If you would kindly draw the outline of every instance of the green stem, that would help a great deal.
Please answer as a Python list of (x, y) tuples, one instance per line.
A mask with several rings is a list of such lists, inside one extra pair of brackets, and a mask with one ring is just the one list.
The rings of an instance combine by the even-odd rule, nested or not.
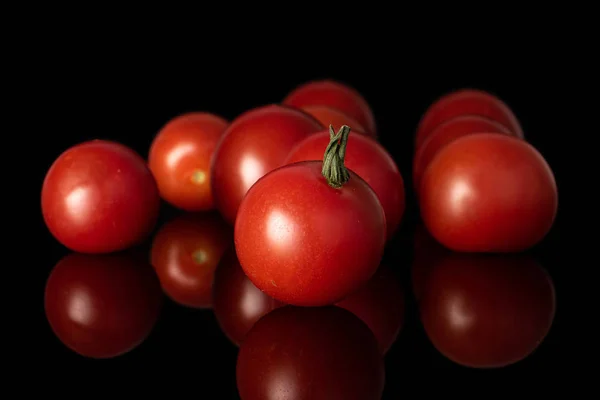
[(330, 142), (327, 147), (324, 154), (322, 170), (322, 174), (326, 179), (329, 185), (334, 188), (341, 188), (349, 179), (349, 173), (344, 164), (345, 152), (350, 131), (350, 127), (344, 124), (336, 134), (332, 125), (329, 126), (330, 137)]

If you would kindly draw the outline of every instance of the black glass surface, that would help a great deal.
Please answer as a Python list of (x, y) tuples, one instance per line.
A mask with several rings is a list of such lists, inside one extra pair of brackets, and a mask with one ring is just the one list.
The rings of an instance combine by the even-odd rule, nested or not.
[[(541, 243), (523, 253), (510, 255), (481, 255), (453, 253), (441, 247), (424, 229), (412, 188), (413, 137), (420, 117), (432, 102), (449, 91), (465, 87), (479, 88), (496, 94), (512, 108), (524, 129), (526, 139), (544, 155), (556, 178), (560, 200), (562, 169), (559, 139), (548, 131), (553, 106), (541, 79), (531, 69), (512, 70), (510, 79), (490, 70), (474, 70), (409, 78), (387, 69), (380, 74), (352, 69), (337, 69), (322, 63), (301, 72), (274, 73), (247, 71), (225, 76), (211, 70), (210, 76), (185, 77), (172, 75), (151, 83), (130, 71), (115, 78), (84, 76), (79, 86), (72, 82), (64, 87), (63, 95), (69, 98), (69, 114), (56, 114), (49, 123), (62, 127), (59, 133), (45, 139), (37, 176), (40, 186), (49, 166), (62, 151), (77, 143), (96, 138), (115, 140), (127, 144), (146, 159), (151, 141), (162, 126), (174, 116), (190, 111), (211, 111), (230, 120), (253, 107), (278, 102), (293, 88), (312, 79), (331, 78), (350, 84), (363, 94), (375, 112), (380, 143), (392, 154), (406, 182), (407, 209), (398, 232), (387, 245), (379, 273), (385, 274), (369, 304), (363, 299), (347, 307), (383, 323), (383, 335), (392, 343), (383, 356), (385, 382), (383, 399), (395, 399), (421, 384), (410, 377), (446, 372), (465, 378), (482, 377), (499, 385), (529, 374), (560, 370), (563, 351), (561, 340), (561, 205), (552, 229)], [(210, 300), (200, 308), (181, 305), (164, 291), (151, 263), (158, 233), (170, 224), (187, 221), (202, 235), (203, 222), (215, 216), (215, 212), (192, 216), (163, 202), (156, 228), (141, 246), (112, 255), (81, 255), (69, 251), (52, 237), (39, 216), (44, 262), (34, 270), (39, 294), (37, 343), (45, 361), (55, 366), (46, 373), (69, 376), (79, 382), (108, 387), (112, 382), (173, 380), (185, 376), (176, 386), (183, 391), (188, 386), (212, 399), (238, 399), (236, 380), (239, 335), (253, 324), (247, 321), (232, 321), (232, 307), (241, 307), (257, 319), (259, 314), (281, 313), (270, 324), (270, 335), (277, 337), (277, 328), (285, 335), (296, 320), (307, 352), (315, 352), (296, 359), (319, 360), (319, 352), (332, 345), (338, 358), (325, 375), (322, 385), (374, 378), (359, 368), (349, 371), (347, 360), (368, 359), (369, 345), (351, 341), (363, 333), (320, 329), (328, 324), (305, 322), (337, 320), (348, 329), (364, 327), (359, 316), (329, 309), (309, 311), (281, 307), (250, 288), (236, 267), (235, 255), (229, 246), (215, 273), (221, 279), (217, 288), (222, 295), (218, 309), (213, 308), (214, 286), (210, 286)], [(461, 311), (484, 322), (478, 336), (451, 339), (434, 320), (445, 302), (457, 301), (453, 323), (460, 324)], [(460, 363), (461, 354), (484, 365), (486, 350), (491, 358), (510, 360), (506, 366), (480, 369)], [(61, 296), (80, 287), (97, 297), (90, 300), (82, 290), (79, 308), (67, 310)], [(96, 327), (85, 327), (86, 300), (99, 303)], [(447, 290), (442, 298), (430, 293), (428, 317), (422, 317), (422, 295), (432, 288)], [(167, 248), (182, 239), (176, 224), (161, 245)], [(284, 386), (290, 369), (309, 370), (317, 365), (289, 365), (289, 359), (281, 378)], [(427, 281), (426, 276), (444, 277), (445, 281)], [(65, 317), (79, 315), (79, 325)], [(510, 324), (527, 319), (527, 327)], [(278, 367), (275, 354), (270, 369)], [(326, 335), (344, 335), (340, 341)], [(240, 291), (248, 293), (242, 301)], [(103, 307), (111, 313), (102, 314)]]

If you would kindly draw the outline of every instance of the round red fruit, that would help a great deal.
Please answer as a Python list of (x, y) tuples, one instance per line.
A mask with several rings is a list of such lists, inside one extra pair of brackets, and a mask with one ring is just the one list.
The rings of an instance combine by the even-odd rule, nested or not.
[[(383, 207), (386, 217), (387, 237), (388, 241), (397, 229), (405, 212), (405, 187), (403, 178), (391, 155), (374, 139), (360, 135), (352, 135), (348, 140), (345, 156), (345, 166), (350, 170), (360, 176), (376, 193)], [(323, 153), (329, 142), (330, 138), (330, 131), (322, 131), (303, 140), (289, 154), (285, 163), (288, 164), (300, 161), (323, 160)]]
[(210, 170), (212, 156), (219, 140), (228, 125), (227, 121), (219, 116), (204, 112), (192, 112), (175, 117), (162, 128), (154, 139), (150, 148), (148, 164), (156, 180), (161, 197), (166, 201), (176, 207), (188, 211), (204, 211), (212, 209), (214, 205), (210, 182), (211, 175)]
[(302, 108), (306, 106), (326, 106), (340, 111), (349, 117), (357, 121), (366, 131), (372, 135), (376, 135), (377, 129), (374, 114), (365, 98), (355, 89), (345, 84), (331, 80), (319, 80), (306, 83), (292, 90), (284, 99), (283, 103), (292, 106)]
[(251, 188), (241, 204), (234, 230), (236, 251), (241, 265), (249, 279), (261, 290), (284, 303), (303, 306), (314, 306), (332, 304), (356, 291), (372, 277), (381, 261), (386, 237), (385, 215), (376, 194), (364, 180), (343, 166), (344, 151), (350, 129), (344, 125), (338, 134), (332, 133), (332, 139), (326, 151), (325, 162), (309, 161), (292, 164), (279, 168), (266, 175)]
[(365, 128), (355, 120), (342, 112), (333, 108), (327, 106), (315, 105), (309, 105), (300, 108), (304, 111), (316, 118), (322, 125), (327, 126), (331, 125), (336, 126), (348, 125), (352, 130), (353, 132), (368, 136), (375, 136), (366, 132)]
[(154, 227), (158, 216), (160, 199), (155, 181), (144, 160), (131, 149), (119, 143), (102, 140), (94, 140), (73, 146), (61, 154), (49, 169), (43, 183), (41, 198), (43, 217), (48, 228), (55, 238), (69, 249), (83, 253), (106, 253), (122, 250), (138, 244), (144, 240)]
[(294, 145), (309, 135), (323, 129), (322, 125), (313, 117), (298, 109), (277, 105), (268, 105), (251, 110), (243, 114), (233, 121), (223, 135), (213, 156), (211, 172), (211, 186), (216, 206), (220, 212), (229, 223), (233, 225), (241, 201), (250, 187), (260, 178), (270, 171), (282, 165), (285, 158)]
[(552, 227), (557, 212), (558, 200), (557, 187), (553, 173), (543, 156), (532, 146), (524, 140), (501, 134), (483, 133), (465, 136), (454, 141), (442, 149), (432, 161), (423, 174), (420, 190), (420, 208), (424, 223), (434, 238), (451, 250), (469, 252), (516, 252), (526, 250), (541, 241)]

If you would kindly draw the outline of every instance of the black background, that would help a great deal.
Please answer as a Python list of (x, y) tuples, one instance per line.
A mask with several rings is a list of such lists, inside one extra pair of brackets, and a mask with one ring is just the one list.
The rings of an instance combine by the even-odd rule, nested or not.
[[(259, 65), (252, 55), (224, 58), (200, 53), (197, 62), (184, 61), (175, 54), (163, 55), (160, 66), (154, 64), (155, 58), (132, 62), (120, 53), (112, 58), (87, 54), (55, 65), (44, 73), (44, 102), (57, 101), (61, 110), (46, 117), (45, 124), (50, 128), (43, 135), (36, 178), (40, 189), (46, 171), (57, 156), (69, 146), (86, 140), (98, 138), (118, 140), (146, 156), (154, 135), (170, 118), (187, 111), (201, 110), (213, 112), (231, 120), (247, 109), (280, 101), (295, 86), (313, 79), (332, 78), (353, 86), (366, 98), (375, 113), (380, 141), (394, 157), (406, 182), (408, 207), (401, 231), (386, 255), (395, 265), (410, 298), (409, 274), (411, 255), (410, 234), (418, 219), (412, 191), (411, 170), (414, 131), (420, 116), (435, 99), (448, 91), (465, 87), (481, 88), (496, 94), (512, 108), (522, 125), (527, 140), (543, 154), (555, 174), (559, 190), (559, 213), (553, 229), (543, 243), (532, 250), (552, 276), (557, 292), (557, 313), (551, 333), (532, 356), (517, 364), (500, 370), (480, 371), (457, 366), (438, 354), (423, 334), (411, 299), (407, 298), (407, 320), (398, 340), (386, 357), (386, 398), (395, 398), (413, 386), (423, 388), (410, 376), (438, 374), (454, 374), (467, 381), (474, 377), (505, 385), (539, 371), (554, 372), (562, 370), (561, 360), (565, 352), (562, 341), (561, 264), (564, 250), (560, 232), (563, 224), (561, 191), (565, 164), (555, 123), (548, 116), (557, 113), (561, 80), (550, 86), (538, 67), (543, 62), (491, 62), (442, 57), (420, 62), (410, 59), (378, 58), (374, 55), (347, 59), (331, 56), (296, 59), (272, 59)], [(197, 398), (236, 399), (235, 376), (236, 349), (220, 331), (211, 312), (185, 309), (167, 301), (160, 320), (150, 337), (131, 353), (112, 360), (90, 360), (73, 353), (60, 343), (46, 322), (43, 307), (43, 291), (46, 278), (57, 261), (68, 252), (54, 240), (44, 227), (40, 212), (38, 222), (43, 259), (35, 271), (38, 308), (34, 317), (39, 324), (35, 344), (48, 375), (67, 377), (99, 387), (137, 382), (151, 389), (163, 379), (177, 381), (176, 388), (183, 390), (188, 386), (203, 393), (218, 393), (218, 395)], [(159, 225), (178, 212), (165, 207)]]

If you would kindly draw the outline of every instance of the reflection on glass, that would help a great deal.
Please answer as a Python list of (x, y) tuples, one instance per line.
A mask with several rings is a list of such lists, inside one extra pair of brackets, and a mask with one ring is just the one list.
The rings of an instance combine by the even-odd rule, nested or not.
[(215, 269), (232, 239), (233, 235), (229, 226), (217, 213), (188, 213), (175, 218), (162, 226), (153, 238), (151, 253), (151, 262), (157, 273), (164, 291), (170, 298), (181, 305), (197, 308), (211, 308), (211, 289)]
[(541, 343), (551, 328), (555, 312), (555, 292), (551, 278), (532, 256), (525, 254), (500, 255), (452, 253), (448, 252), (431, 258), (425, 266), (420, 265), (421, 271), (427, 271), (422, 276), (419, 302), (421, 319), (427, 335), (439, 352), (449, 359), (463, 366), (478, 368), (502, 367), (513, 364), (529, 356)]
[(53, 269), (46, 283), (44, 301), (46, 316), (53, 332), (64, 345), (80, 355), (93, 358), (109, 358), (121, 355), (134, 349), (146, 339), (157, 321), (161, 309), (163, 297), (159, 282), (151, 266), (140, 258), (127, 254), (99, 255), (88, 255), (73, 253), (63, 258)]
[(233, 343), (239, 346), (249, 329), (264, 315), (283, 304), (272, 298), (261, 291), (251, 282), (242, 269), (236, 255), (233, 244), (224, 255), (215, 272), (213, 287), (213, 309), (219, 325), (224, 333)]
[(252, 327), (240, 347), (236, 369), (238, 390), (242, 400), (291, 398), (296, 399), (326, 400), (339, 399), (381, 399), (385, 380), (384, 364), (376, 339), (370, 329), (355, 315), (339, 307), (304, 307), (284, 306), (276, 309), (263, 317)]

